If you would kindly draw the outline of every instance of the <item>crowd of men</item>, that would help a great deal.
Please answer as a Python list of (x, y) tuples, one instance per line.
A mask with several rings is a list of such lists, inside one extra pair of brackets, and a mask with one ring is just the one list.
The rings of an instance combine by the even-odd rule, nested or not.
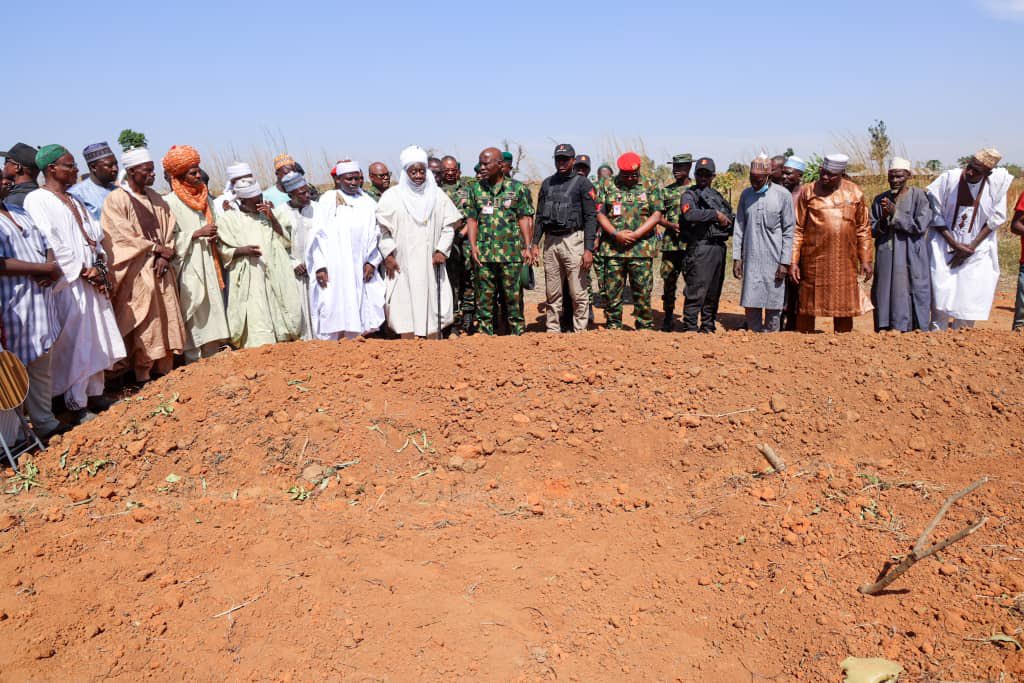
[[(308, 182), (300, 165), (286, 153), (274, 158), (276, 182), (263, 189), (246, 163), (229, 165), (225, 193), (212, 198), (199, 153), (188, 145), (171, 147), (158, 163), (171, 191), (162, 195), (153, 190), (158, 164), (146, 147), (129, 148), (118, 158), (107, 143), (92, 144), (81, 153), (89, 173), (81, 177), (74, 154), (59, 144), (35, 148), (20, 142), (6, 152), (0, 189), (0, 289), (4, 346), (25, 363), (32, 387), (24, 408), (43, 440), (89, 418), (110, 405), (103, 395), (109, 381), (142, 383), (218, 351), (304, 339), (339, 340), (379, 333), (403, 338), (525, 331), (523, 295), (536, 264), (544, 264), (547, 331), (583, 331), (593, 323), (593, 304), (603, 306), (607, 328), (621, 329), (627, 280), (637, 329), (653, 328), (652, 295), (655, 257), (660, 254), (665, 332), (675, 329), (676, 290), (683, 277), (682, 331), (714, 333), (727, 263), (727, 242), (733, 240), (732, 273), (742, 281), (741, 302), (751, 332), (814, 331), (816, 317), (833, 317), (836, 332), (851, 331), (854, 317), (874, 311), (876, 329), (904, 331), (968, 327), (989, 316), (999, 275), (996, 230), (1006, 221), (1010, 174), (997, 166), (1001, 157), (993, 148), (978, 151), (964, 169), (945, 171), (924, 190), (910, 185), (911, 163), (894, 158), (887, 174), (891, 189), (868, 202), (860, 188), (845, 175), (848, 158), (838, 153), (824, 157), (817, 181), (802, 183), (806, 163), (797, 157), (756, 157), (736, 209), (714, 188), (715, 161), (680, 153), (671, 159), (673, 182), (662, 188), (641, 174), (642, 158), (631, 151), (600, 167), (592, 182), (590, 158), (564, 143), (554, 148), (554, 173), (542, 182), (535, 204), (527, 186), (512, 177), (512, 155), (493, 147), (482, 151), (471, 179), (452, 155), (436, 159), (415, 145), (402, 151), (398, 183), (381, 161), (369, 164), (367, 180), (359, 163), (345, 158), (329, 169), (335, 187), (322, 193)], [(1024, 327), (1024, 258), (1014, 328)], [(1020, 199), (1010, 228), (1024, 238), (1024, 198)], [(62, 402), (70, 417), (62, 423), (53, 411)], [(870, 299), (862, 293), (859, 278), (872, 282)]]

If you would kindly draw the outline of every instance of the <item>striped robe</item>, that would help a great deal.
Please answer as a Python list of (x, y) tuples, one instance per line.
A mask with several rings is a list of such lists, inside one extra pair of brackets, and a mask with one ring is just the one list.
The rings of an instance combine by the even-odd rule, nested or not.
[(733, 259), (743, 261), (741, 304), (745, 308), (781, 310), (785, 302), (785, 279), (775, 279), (779, 265), (791, 264), (795, 224), (795, 217), (791, 193), (780, 185), (770, 184), (762, 195), (749, 187), (742, 192), (737, 209), (733, 243)]

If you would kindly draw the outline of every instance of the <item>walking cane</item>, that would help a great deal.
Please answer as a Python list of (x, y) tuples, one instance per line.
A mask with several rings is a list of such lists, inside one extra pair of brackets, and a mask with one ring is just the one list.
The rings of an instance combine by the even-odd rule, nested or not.
[(441, 304), (441, 288), (442, 282), (441, 265), (435, 265), (435, 275), (437, 290), (437, 298), (436, 302), (437, 314), (437, 339), (440, 340), (443, 338), (442, 333), (442, 314), (440, 306)]

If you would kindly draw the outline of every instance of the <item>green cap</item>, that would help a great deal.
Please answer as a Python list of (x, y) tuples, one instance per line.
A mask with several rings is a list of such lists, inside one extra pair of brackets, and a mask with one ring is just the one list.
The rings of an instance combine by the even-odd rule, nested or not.
[(694, 161), (692, 154), (688, 153), (684, 153), (680, 154), (675, 154), (672, 158), (671, 164), (692, 164)]
[(502, 157), (504, 161), (508, 162), (512, 162), (514, 161), (514, 157), (512, 153), (507, 151), (503, 152), (502, 153)]
[(44, 170), (63, 156), (69, 153), (67, 149), (61, 145), (57, 144), (51, 144), (42, 147), (37, 153), (35, 157), (35, 164), (38, 169)]

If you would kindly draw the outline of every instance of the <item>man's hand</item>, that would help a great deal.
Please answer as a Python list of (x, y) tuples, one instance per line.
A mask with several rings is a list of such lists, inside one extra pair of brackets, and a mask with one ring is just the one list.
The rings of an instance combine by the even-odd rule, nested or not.
[(168, 247), (162, 245), (158, 245), (154, 247), (154, 253), (159, 257), (164, 259), (168, 261), (172, 260), (175, 255), (174, 250)]
[(393, 253), (384, 258), (383, 264), (386, 276), (390, 279), (394, 279), (395, 275), (401, 272), (399, 265)]
[(790, 267), (784, 264), (780, 264), (777, 269), (775, 279), (778, 282), (785, 280), (787, 276), (790, 271)]
[(447, 259), (443, 252), (438, 251), (434, 251), (432, 262), (434, 266), (443, 265)]
[(262, 253), (260, 247), (256, 245), (249, 245), (236, 248), (235, 253), (236, 256), (244, 256), (261, 257)]
[(329, 281), (328, 274), (327, 270), (322, 268), (316, 271), (316, 280), (318, 284), (321, 288), (326, 288)]
[(886, 216), (891, 218), (895, 213), (895, 205), (888, 197), (884, 197), (881, 201), (881, 207), (883, 212)]
[(592, 266), (594, 259), (594, 252), (585, 249), (581, 262), (581, 269), (584, 271), (588, 271)]
[(743, 264), (742, 259), (736, 259), (733, 263), (733, 275), (735, 279), (742, 279), (743, 275)]
[(479, 250), (476, 244), (471, 244), (470, 251), (471, 249), (471, 256), (474, 263), (479, 267), (481, 264), (479, 254)]
[(294, 272), (297, 277), (304, 278), (308, 276), (308, 272), (305, 264), (300, 264), (294, 267)]
[(195, 231), (192, 237), (193, 240), (201, 238), (215, 238), (217, 235), (217, 225), (210, 223)]
[(716, 211), (716, 217), (718, 222), (720, 226), (725, 227), (729, 225), (731, 221), (727, 215), (720, 211)]
[(797, 263), (792, 263), (789, 268), (789, 276), (791, 281), (796, 284), (799, 284), (801, 280), (801, 274), (799, 266)]
[(958, 267), (964, 263), (970, 256), (974, 255), (975, 251), (970, 245), (956, 241), (953, 241), (950, 246), (955, 251), (950, 262), (950, 267)]
[(373, 265), (368, 263), (364, 263), (363, 272), (364, 282), (368, 282), (371, 280), (376, 269)]
[(541, 254), (541, 250), (539, 245), (534, 245), (532, 248), (532, 252), (535, 263), (539, 261)]
[(526, 264), (531, 265), (535, 264), (535, 259), (533, 250), (529, 245), (527, 247), (521, 250), (521, 254)]
[(169, 266), (169, 260), (161, 256), (157, 256), (154, 261), (154, 267), (157, 278), (162, 278), (167, 271)]
[(225, 211), (230, 211), (234, 210), (234, 207), (229, 200), (224, 200), (222, 203), (222, 209)]
[(623, 246), (631, 246), (636, 240), (633, 232), (626, 230), (616, 232), (613, 236), (616, 243)]
[(269, 202), (262, 202), (256, 205), (257, 212), (261, 214), (269, 220), (273, 220), (273, 204)]
[(860, 266), (860, 271), (863, 276), (863, 282), (869, 282), (873, 275), (873, 263), (869, 262), (870, 263), (862, 263)]
[(33, 277), (34, 281), (41, 287), (48, 287), (60, 279), (62, 272), (58, 264), (52, 260), (40, 265), (45, 270)]

